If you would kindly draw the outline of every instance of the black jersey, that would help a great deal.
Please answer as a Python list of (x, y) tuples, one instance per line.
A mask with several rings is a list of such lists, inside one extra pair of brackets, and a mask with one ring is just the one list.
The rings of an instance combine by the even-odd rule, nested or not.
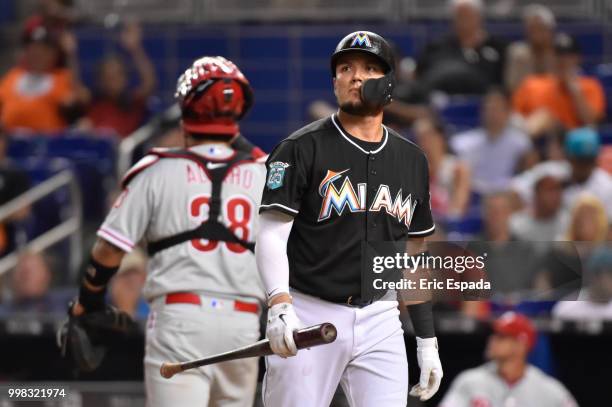
[(361, 258), (363, 241), (394, 241), (430, 235), (435, 230), (430, 208), (428, 164), (423, 151), (385, 126), (382, 141), (369, 150), (373, 143), (365, 143), (353, 137), (342, 128), (336, 114), (332, 116), (312, 123), (297, 131), (277, 145), (267, 160), (267, 181), (259, 211), (276, 210), (295, 216), (287, 247), (290, 270), (290, 286), (304, 293), (335, 302), (345, 302), (349, 296), (359, 297), (361, 288)]

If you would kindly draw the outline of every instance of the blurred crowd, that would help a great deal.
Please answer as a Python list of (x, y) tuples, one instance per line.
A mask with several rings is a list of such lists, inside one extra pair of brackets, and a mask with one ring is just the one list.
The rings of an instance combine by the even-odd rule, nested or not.
[[(484, 240), (512, 248), (521, 259), (539, 259), (532, 268), (505, 264), (514, 279), (543, 292), (555, 285), (547, 271), (551, 255), (562, 257), (552, 242), (572, 241), (585, 243), (588, 249), (575, 248), (580, 259), (579, 298), (592, 302), (588, 306), (562, 302), (545, 310), (561, 317), (612, 319), (612, 267), (610, 247), (598, 247), (612, 238), (612, 176), (602, 157), (611, 147), (603, 144), (598, 125), (605, 122), (606, 102), (603, 86), (596, 78), (583, 74), (581, 47), (574, 37), (558, 30), (554, 13), (543, 5), (533, 4), (523, 9), (524, 37), (511, 43), (486, 32), (484, 0), (453, 0), (449, 2), (450, 29), (433, 40), (412, 57), (397, 58), (397, 91), (385, 115), (387, 124), (418, 144), (429, 158), (431, 202), (438, 230), (433, 240)], [(148, 119), (148, 104), (159, 80), (143, 46), (142, 27), (136, 22), (124, 22), (116, 36), (119, 52), (100, 56), (94, 87), (87, 87), (81, 80), (78, 56), (78, 42), (73, 30), (77, 19), (70, 0), (40, 0), (39, 11), (23, 24), (19, 53), (12, 68), (0, 74), (0, 204), (5, 204), (29, 189), (29, 175), (7, 156), (6, 145), (11, 137), (33, 134), (51, 137), (72, 128), (97, 137), (120, 140), (131, 134)], [(55, 270), (61, 273), (62, 265), (52, 255), (28, 252), (19, 254), (17, 264), (10, 276), (0, 279), (0, 296), (3, 310), (42, 310), (63, 312), (64, 300), (74, 293), (53, 290)], [(137, 294), (144, 279), (144, 256), (138, 255), (116, 280), (110, 294), (116, 297), (114, 302), (137, 316), (147, 312)], [(446, 100), (463, 94), (480, 101), (479, 124), (474, 129), (444, 121), (440, 111)], [(10, 253), (24, 242), (13, 226), (32, 214), (28, 206), (0, 223), (0, 254)], [(470, 316), (487, 317), (496, 306), (466, 303), (462, 310)], [(312, 104), (308, 113), (321, 118), (336, 109), (320, 101)], [(179, 145), (181, 137), (174, 128), (161, 143), (166, 146)]]

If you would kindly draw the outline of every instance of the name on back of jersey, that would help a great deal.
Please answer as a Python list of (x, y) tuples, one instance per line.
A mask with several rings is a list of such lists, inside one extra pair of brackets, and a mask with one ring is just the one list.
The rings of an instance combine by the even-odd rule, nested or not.
[[(253, 187), (254, 176), (253, 171), (248, 166), (238, 165), (232, 168), (225, 178), (224, 183), (228, 183), (236, 185), (246, 189)], [(195, 163), (186, 163), (186, 180), (188, 184), (206, 184), (211, 182), (203, 168)]]

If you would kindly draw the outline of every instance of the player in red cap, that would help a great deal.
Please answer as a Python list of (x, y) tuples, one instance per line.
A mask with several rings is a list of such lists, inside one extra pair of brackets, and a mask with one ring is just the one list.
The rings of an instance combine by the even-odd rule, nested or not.
[(456, 377), (440, 405), (442, 407), (481, 407), (510, 406), (573, 407), (577, 405), (573, 397), (561, 383), (527, 362), (527, 356), (536, 344), (537, 334), (535, 327), (527, 317), (513, 312), (507, 312), (493, 323), (493, 333), (489, 339), (485, 355), (490, 361), (482, 366), (465, 371)]
[(239, 121), (251, 107), (252, 91), (247, 80), (235, 64), (224, 57), (202, 57), (193, 63), (178, 80), (176, 95), (181, 110), (185, 149), (154, 149), (129, 170), (122, 181), (123, 191), (97, 232), (98, 239), (92, 250), (88, 268), (82, 279), (77, 303), (72, 308), (73, 317), (108, 311), (105, 301), (107, 284), (117, 271), (123, 257), (141, 242), (146, 242), (149, 258), (148, 273), (143, 293), (151, 308), (147, 324), (144, 366), (147, 407), (219, 405), (237, 407), (252, 407), (257, 383), (258, 360), (254, 358), (225, 362), (191, 371), (168, 380), (161, 377), (159, 371), (162, 362), (188, 360), (202, 354), (220, 353), (255, 342), (259, 336), (259, 315), (265, 294), (257, 272), (253, 243), (258, 221), (256, 214), (265, 181), (266, 169), (253, 148), (237, 149), (233, 144), (239, 136)]

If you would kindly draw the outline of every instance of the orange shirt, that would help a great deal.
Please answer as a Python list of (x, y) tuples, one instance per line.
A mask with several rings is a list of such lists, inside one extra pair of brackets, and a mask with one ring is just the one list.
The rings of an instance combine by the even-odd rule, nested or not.
[[(554, 75), (529, 75), (521, 84), (513, 96), (513, 106), (516, 111), (526, 116), (544, 107), (568, 129), (576, 128), (584, 124), (579, 119), (578, 114), (571, 96)], [(601, 84), (594, 78), (581, 76), (578, 80), (580, 88), (588, 104), (594, 111), (599, 119), (603, 118), (605, 111), (605, 96)]]
[(58, 69), (48, 74), (34, 75), (19, 67), (14, 67), (0, 81), (0, 121), (5, 128), (10, 131), (20, 128), (25, 128), (40, 132), (54, 132), (63, 130), (67, 125), (60, 113), (60, 105), (70, 98), (73, 93), (72, 79), (70, 71), (66, 69)]

